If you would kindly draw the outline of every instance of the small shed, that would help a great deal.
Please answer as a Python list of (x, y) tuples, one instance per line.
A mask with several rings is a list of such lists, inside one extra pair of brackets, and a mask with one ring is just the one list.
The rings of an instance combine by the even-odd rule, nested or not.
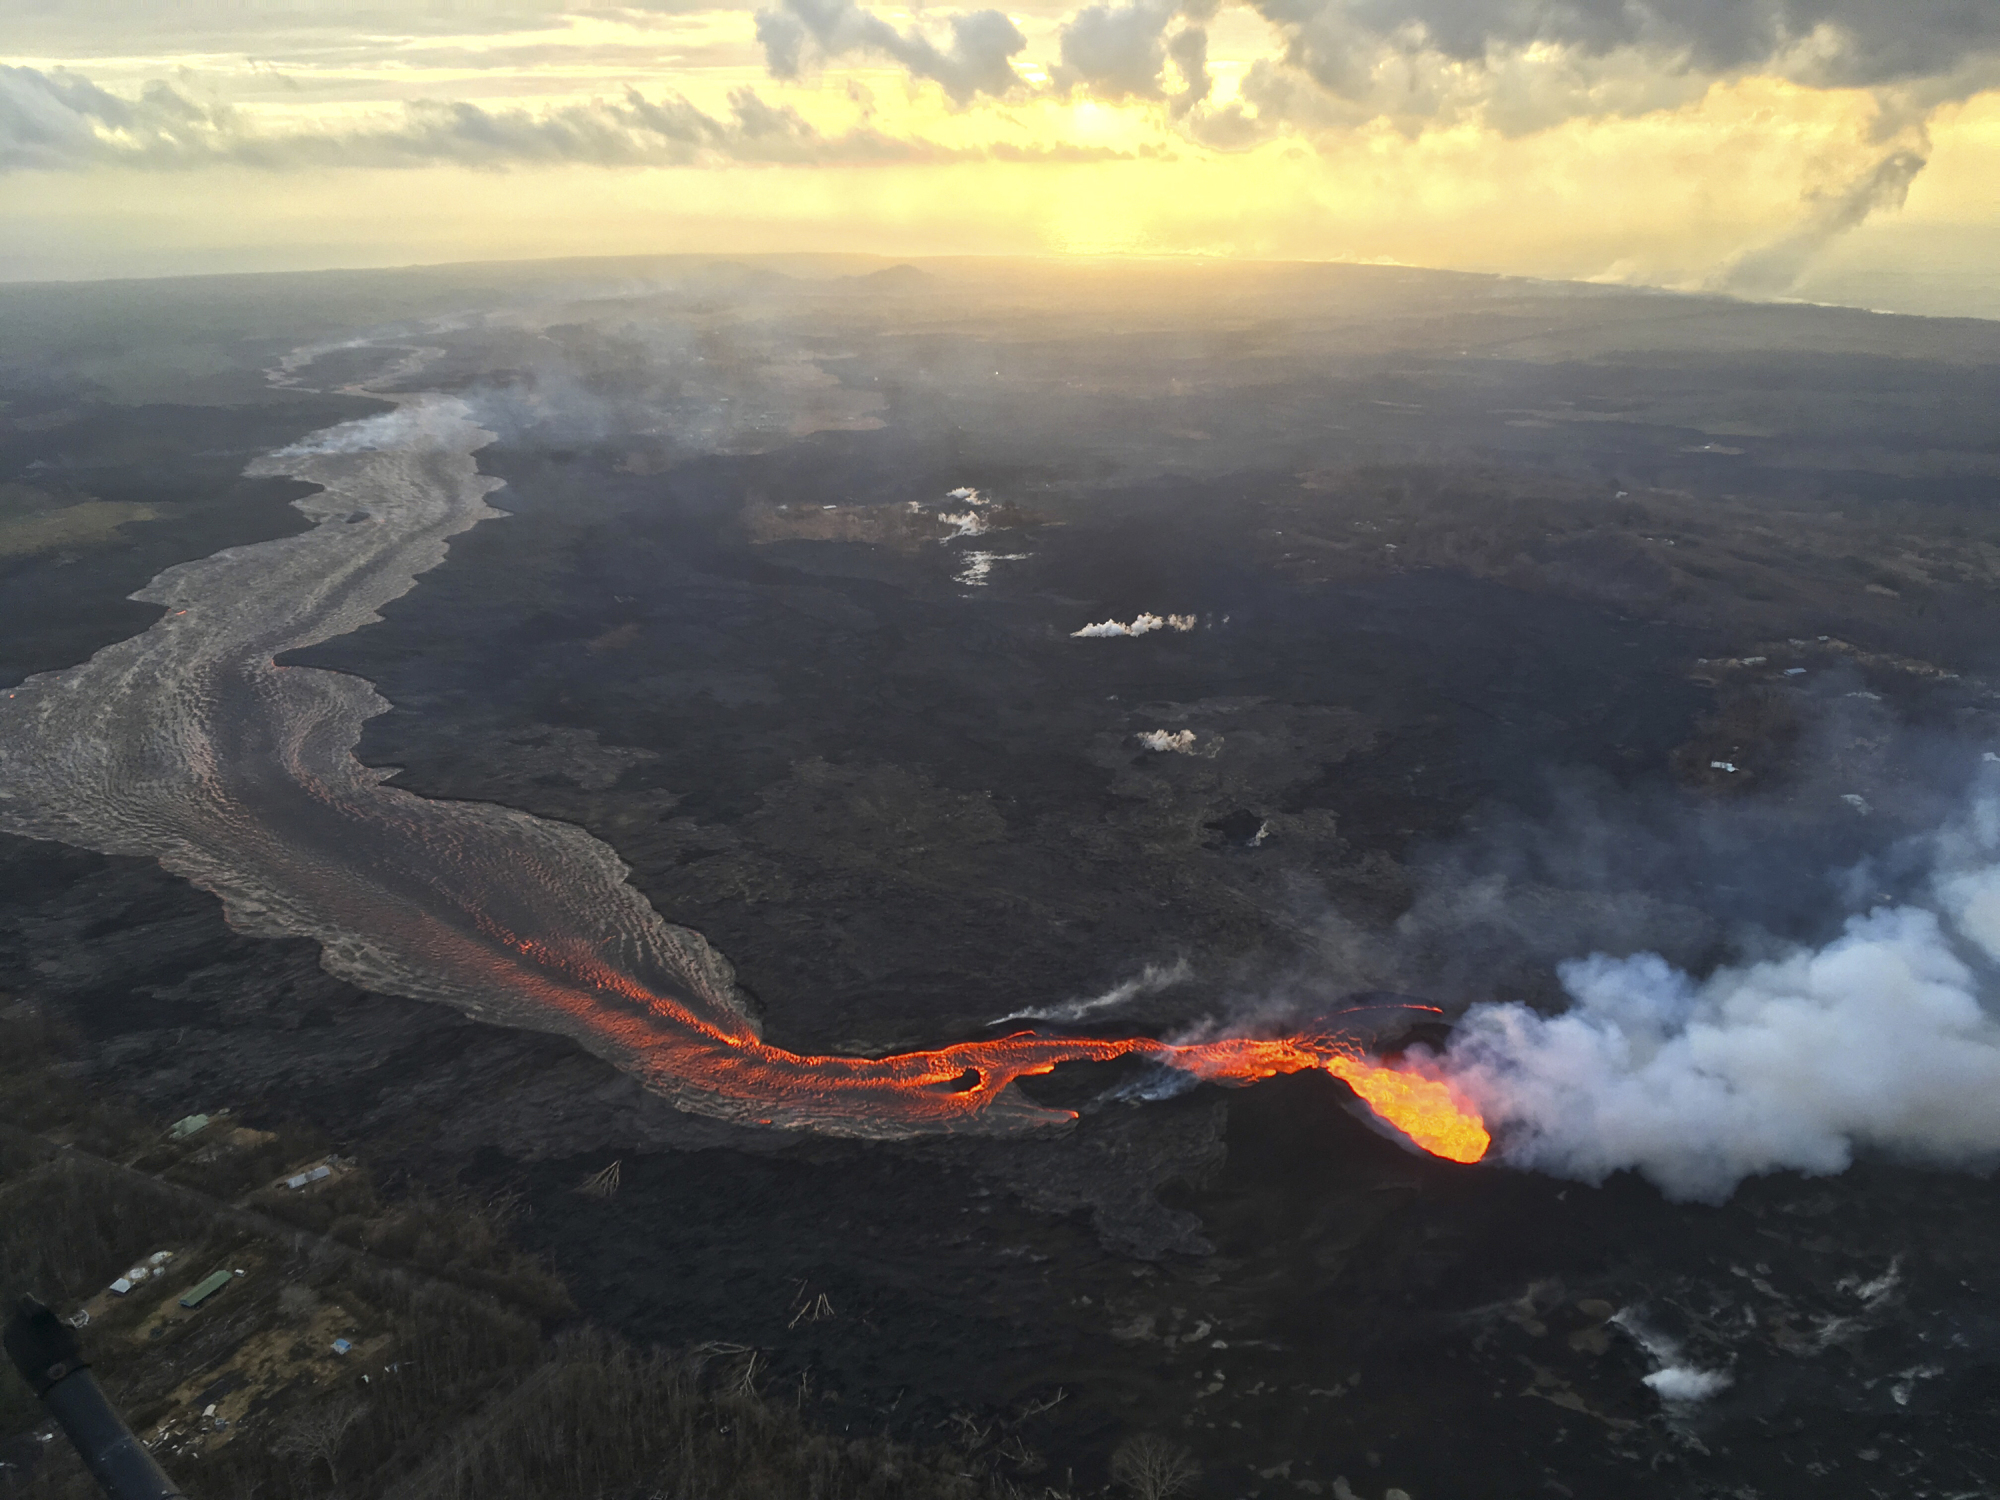
[(231, 1272), (227, 1270), (218, 1270), (195, 1285), (179, 1299), (179, 1305), (187, 1310), (198, 1307), (231, 1281)]

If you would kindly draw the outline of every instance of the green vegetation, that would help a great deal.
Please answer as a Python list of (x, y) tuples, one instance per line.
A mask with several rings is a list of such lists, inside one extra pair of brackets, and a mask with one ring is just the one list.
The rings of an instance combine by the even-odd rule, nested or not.
[(118, 529), (128, 522), (153, 519), (159, 512), (147, 504), (105, 501), (88, 496), (61, 496), (16, 483), (0, 484), (0, 560), (46, 553), (99, 547), (118, 540)]
[[(507, 1239), (508, 1203), (409, 1196), (383, 1202), (360, 1163), (326, 1155), (325, 1142), (299, 1129), (248, 1130), (223, 1118), (173, 1144), (166, 1121), (98, 1097), (68, 1075), (63, 1031), (19, 1005), (0, 1014), (0, 1294), (34, 1291), (66, 1315), (89, 1311), (82, 1337), (106, 1391), (191, 1497), (298, 1500), (327, 1495), (405, 1500), (547, 1500), (623, 1496), (684, 1500), (981, 1500), (1018, 1494), (966, 1453), (917, 1451), (882, 1438), (833, 1436), (761, 1391), (761, 1352), (738, 1347), (645, 1352), (578, 1322), (561, 1282)], [(33, 1500), (84, 1500), (98, 1491), (70, 1450), (54, 1442), (18, 1494)], [(9, 1369), (0, 1375), (0, 1440), (40, 1425), (43, 1412)], [(172, 1259), (119, 1297), (106, 1284), (164, 1250)], [(230, 1273), (223, 1288), (195, 1310), (180, 1307), (180, 1296), (217, 1270)], [(315, 1156), (333, 1168), (325, 1179), (296, 1190), (283, 1184)]]

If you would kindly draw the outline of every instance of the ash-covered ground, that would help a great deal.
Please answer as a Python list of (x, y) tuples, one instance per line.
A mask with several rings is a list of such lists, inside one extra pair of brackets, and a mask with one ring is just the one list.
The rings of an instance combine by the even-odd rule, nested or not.
[[(1859, 868), (1890, 897), (1917, 874), (1889, 855), (1955, 807), (1997, 735), (2000, 328), (1375, 268), (1182, 269), (669, 261), (7, 291), (0, 301), (0, 682), (72, 664), (150, 622), (125, 596), (166, 565), (301, 528), (295, 483), (239, 477), (255, 455), (375, 406), (336, 387), (379, 370), (369, 339), (441, 349), (409, 386), (460, 395), (497, 436), (478, 456), (508, 517), (478, 524), (377, 623), (296, 658), (366, 677), (389, 702), (359, 752), (419, 795), (491, 801), (580, 825), (618, 851), (647, 900), (726, 954), (773, 1043), (866, 1054), (972, 1038), (1025, 1011), (1117, 1033), (1294, 1021), (1400, 996), (1456, 1014), (1486, 999), (1560, 1006), (1560, 960), (1652, 950), (1697, 972), (1837, 932)], [(74, 1018), (94, 1044), (93, 1079), (159, 1106), (305, 1119), (411, 1179), (524, 1194), (523, 1237), (551, 1255), (589, 1317), (646, 1341), (752, 1345), (829, 1425), (983, 1441), (1028, 1482), (1087, 1493), (1122, 1436), (1154, 1429), (1196, 1450), (1207, 1496), (1994, 1494), (2000, 1324), (1988, 1283), (2000, 1198), (1984, 1174), (1868, 1158), (1840, 1176), (1756, 1178), (1721, 1205), (1675, 1204), (1629, 1172), (1597, 1185), (1414, 1157), (1361, 1124), (1342, 1084), (1317, 1076), (1165, 1097), (1136, 1069), (1071, 1067), (1027, 1087), (1083, 1117), (1051, 1139), (859, 1145), (740, 1130), (680, 1115), (574, 1045), (339, 983), (308, 945), (233, 934), (214, 901), (143, 861), (16, 839), (0, 845), (0, 989)], [(264, 376), (291, 349), (350, 340), (297, 389)], [(615, 1198), (574, 1190), (615, 1159)], [(1442, 1037), (1391, 1021), (1384, 1044)]]

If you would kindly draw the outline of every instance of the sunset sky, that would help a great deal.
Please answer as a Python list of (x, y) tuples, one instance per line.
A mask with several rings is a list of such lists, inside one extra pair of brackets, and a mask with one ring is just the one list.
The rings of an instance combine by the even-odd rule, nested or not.
[(2000, 316), (2000, 3), (1966, 0), (1147, 0), (1013, 9), (906, 8), (831, 0), (581, 9), (535, 0), (386, 4), (318, 0), (194, 0), (158, 7), (113, 0), (0, 0), (0, 278), (16, 280), (591, 254), (837, 250), (887, 254), (1100, 254), (1370, 260)]

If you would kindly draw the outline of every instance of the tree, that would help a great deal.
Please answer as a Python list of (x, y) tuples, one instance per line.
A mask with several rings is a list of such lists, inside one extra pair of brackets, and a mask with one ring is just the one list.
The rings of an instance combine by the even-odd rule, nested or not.
[(1155, 1434), (1140, 1434), (1123, 1442), (1112, 1456), (1110, 1470), (1112, 1480), (1128, 1489), (1140, 1500), (1169, 1500), (1192, 1485), (1199, 1472), (1192, 1455), (1185, 1449)]
[(300, 1412), (292, 1418), (285, 1433), (273, 1444), (272, 1451), (278, 1455), (303, 1457), (309, 1467), (315, 1461), (324, 1462), (328, 1468), (331, 1489), (338, 1490), (337, 1459), (351, 1429), (370, 1408), (356, 1396), (350, 1393), (330, 1398)]

